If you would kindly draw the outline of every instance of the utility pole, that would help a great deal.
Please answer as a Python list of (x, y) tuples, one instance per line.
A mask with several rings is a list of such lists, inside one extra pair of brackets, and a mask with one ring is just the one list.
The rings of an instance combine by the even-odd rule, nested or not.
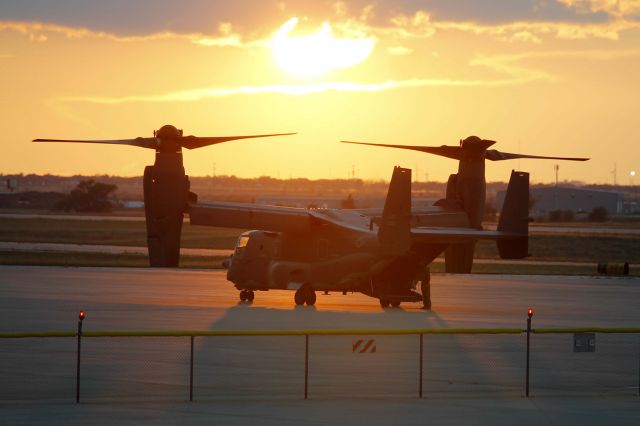
[(555, 175), (555, 180), (554, 199), (554, 210), (558, 210), (558, 183), (559, 165), (555, 163), (554, 167)]
[(612, 171), (611, 172), (613, 176), (613, 186), (617, 186), (617, 165), (618, 164), (614, 163), (614, 167)]

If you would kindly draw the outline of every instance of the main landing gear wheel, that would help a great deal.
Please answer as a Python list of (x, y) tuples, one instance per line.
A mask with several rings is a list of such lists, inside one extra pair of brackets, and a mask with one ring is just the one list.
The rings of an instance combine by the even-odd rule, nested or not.
[(300, 306), (305, 303), (309, 306), (313, 306), (316, 301), (316, 296), (315, 292), (311, 286), (307, 284), (305, 284), (295, 292), (294, 299), (296, 305)]
[(392, 307), (397, 308), (400, 306), (401, 302), (399, 301), (394, 301), (390, 303)]
[(382, 308), (386, 308), (389, 307), (390, 303), (388, 299), (382, 298), (380, 300), (380, 304)]
[(253, 291), (251, 290), (241, 290), (240, 293), (240, 299), (241, 301), (245, 301), (252, 302), (254, 299), (255, 295)]
[(430, 269), (427, 267), (423, 273), (423, 275), (421, 278), (421, 291), (423, 299), (423, 305), (422, 310), (431, 310), (432, 304), (431, 300), (430, 285)]

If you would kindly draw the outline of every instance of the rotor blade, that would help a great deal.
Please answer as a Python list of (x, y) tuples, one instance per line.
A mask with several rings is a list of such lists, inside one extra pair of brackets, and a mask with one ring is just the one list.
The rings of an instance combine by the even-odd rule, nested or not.
[(279, 134), (270, 134), (256, 135), (238, 136), (216, 137), (208, 137), (186, 136), (182, 137), (178, 139), (180, 145), (188, 149), (194, 149), (225, 142), (234, 140), (243, 139), (267, 137), (279, 136), (288, 135), (293, 135), (298, 133), (283, 133)]
[(156, 149), (158, 146), (158, 139), (153, 137), (147, 138), (138, 137), (134, 139), (110, 140), (80, 140), (58, 139), (34, 139), (33, 142), (61, 142), (84, 143), (118, 144), (136, 146), (145, 148)]
[(546, 156), (542, 156), (519, 154), (501, 152), (497, 150), (486, 150), (486, 159), (493, 161), (498, 161), (514, 159), (522, 158), (539, 159), (552, 159), (557, 160), (580, 161), (586, 161), (590, 159), (588, 158), (560, 157)]
[(342, 143), (355, 144), (374, 146), (396, 148), (412, 150), (433, 154), (443, 156), (449, 158), (458, 160), (462, 158), (462, 148), (458, 146), (449, 146), (443, 145), (439, 147), (419, 146), (403, 145), (381, 144), (370, 143), (349, 141), (341, 141)]

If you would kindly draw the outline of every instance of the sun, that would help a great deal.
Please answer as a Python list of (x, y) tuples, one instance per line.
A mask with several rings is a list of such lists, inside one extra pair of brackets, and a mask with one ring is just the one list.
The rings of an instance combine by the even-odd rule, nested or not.
[(301, 36), (290, 36), (299, 21), (298, 17), (294, 17), (282, 25), (276, 32), (271, 42), (272, 53), (276, 62), (280, 68), (292, 76), (303, 79), (318, 77), (333, 70), (352, 67), (361, 63), (369, 57), (373, 50), (375, 43), (375, 39), (366, 37), (350, 38), (336, 38), (331, 27), (328, 23), (324, 22), (319, 30), (312, 34)]

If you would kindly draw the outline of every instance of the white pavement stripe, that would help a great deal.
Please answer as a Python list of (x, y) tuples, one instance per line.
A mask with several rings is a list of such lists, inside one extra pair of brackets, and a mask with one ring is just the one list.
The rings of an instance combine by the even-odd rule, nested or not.
[[(123, 253), (136, 254), (148, 254), (147, 247), (124, 246), (102, 245), (61, 244), (55, 243), (34, 243), (12, 242), (0, 242), (0, 249), (4, 250), (19, 251), (44, 251), (98, 253), (123, 254)], [(181, 254), (189, 256), (215, 257), (228, 256), (232, 254), (234, 250), (226, 249), (209, 249), (181, 248)]]

